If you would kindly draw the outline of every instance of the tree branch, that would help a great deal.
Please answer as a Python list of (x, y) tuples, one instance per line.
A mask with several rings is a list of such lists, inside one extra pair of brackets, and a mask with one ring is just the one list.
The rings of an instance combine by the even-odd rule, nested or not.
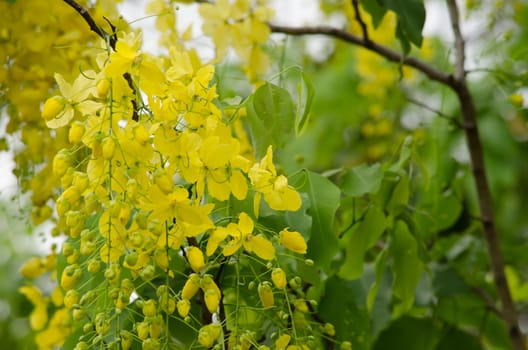
[(414, 68), (423, 73), (433, 80), (449, 86), (453, 87), (455, 80), (454, 76), (439, 70), (432, 66), (422, 61), (417, 58), (403, 55), (399, 52), (387, 47), (372, 41), (368, 41), (363, 38), (341, 29), (329, 26), (299, 27), (295, 27), (281, 26), (272, 24), (268, 24), (272, 32), (276, 33), (280, 33), (298, 36), (309, 35), (323, 35), (336, 38), (355, 45), (363, 47), (384, 57), (390, 61), (406, 65)]
[(83, 18), (87, 23), (92, 31), (96, 33), (101, 38), (106, 41), (109, 36), (108, 33), (101, 28), (96, 24), (94, 20), (88, 12), (88, 10), (73, 0), (62, 0), (78, 12)]
[[(96, 24), (94, 19), (92, 18), (87, 9), (82, 6), (73, 0), (62, 0), (66, 3), (82, 16), (82, 17), (89, 26), (91, 30), (97, 34), (101, 38), (106, 42), (109, 43), (110, 46), (115, 52), (117, 40), (117, 36), (115, 32), (111, 34), (107, 32)], [(131, 100), (133, 111), (132, 119), (135, 121), (139, 121), (138, 109), (138, 105), (136, 99), (136, 89), (132, 78), (129, 72), (125, 72), (123, 76), (131, 90), (134, 96)], [(116, 29), (106, 17), (105, 19), (109, 24), (113, 31)]]
[(447, 5), (449, 13), (451, 25), (454, 34), (455, 42), (456, 58), (455, 62), (456, 72), (456, 79), (465, 79), (465, 43), (461, 32), (458, 7), (455, 0), (447, 0)]
[(366, 43), (370, 43), (370, 39), (369, 39), (367, 27), (361, 15), (359, 7), (359, 0), (351, 0), (354, 9), (355, 15), (355, 17), (361, 28), (363, 36), (363, 38)]
[(519, 327), (517, 312), (514, 305), (504, 271), (504, 262), (496, 229), (491, 194), (484, 161), (482, 142), (479, 135), (476, 110), (472, 96), (467, 85), (465, 74), (465, 49), (464, 40), (460, 28), (458, 7), (455, 0), (446, 0), (453, 32), (455, 37), (456, 59), (455, 65), (456, 69), (456, 83), (453, 87), (460, 103), (464, 129), (468, 145), (471, 161), (473, 175), (476, 187), (485, 240), (487, 247), (490, 266), (494, 276), (494, 283), (501, 305), (501, 316), (508, 327), (510, 340), (514, 349), (519, 350), (525, 349), (524, 339)]

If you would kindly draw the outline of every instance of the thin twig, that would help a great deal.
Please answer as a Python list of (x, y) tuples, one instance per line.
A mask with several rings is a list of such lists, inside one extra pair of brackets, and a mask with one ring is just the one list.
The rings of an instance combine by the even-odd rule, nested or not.
[[(92, 18), (87, 9), (82, 6), (73, 0), (62, 0), (66, 3), (82, 16), (82, 17), (89, 26), (91, 30), (97, 34), (101, 38), (110, 45), (110, 46), (115, 52), (117, 41), (117, 33), (115, 33), (115, 26), (106, 18), (104, 18), (109, 24), (112, 30), (111, 34), (107, 32), (96, 24), (94, 19)], [(132, 119), (135, 121), (139, 121), (138, 109), (138, 105), (136, 99), (136, 88), (130, 73), (126, 72), (123, 76), (131, 90), (134, 96), (131, 100), (133, 111)]]
[(359, 7), (359, 1), (357, 0), (351, 0), (355, 13), (355, 17), (361, 28), (363, 36), (365, 43), (369, 43), (371, 42), (369, 38), (367, 27), (361, 15), (361, 13)]
[(453, 75), (444, 72), (412, 56), (404, 56), (399, 52), (373, 41), (368, 42), (363, 38), (341, 29), (329, 26), (297, 27), (293, 27), (268, 24), (272, 32), (276, 33), (280, 33), (298, 36), (309, 35), (323, 35), (336, 38), (355, 45), (363, 47), (380, 55), (391, 61), (412, 67), (423, 73), (433, 80), (452, 87), (454, 86), (455, 80)]
[(471, 287), (471, 289), (474, 293), (478, 294), (485, 303), (486, 304), (486, 308), (492, 312), (497, 316), (502, 319), (502, 315), (501, 312), (497, 306), (495, 305), (494, 301), (490, 295), (483, 289), (478, 287)]
[(447, 0), (447, 5), (451, 22), (451, 26), (453, 31), (455, 40), (456, 60), (455, 59), (456, 77), (458, 79), (464, 79), (465, 75), (465, 44), (464, 39), (461, 32), (458, 6), (456, 4), (456, 0)]
[(433, 108), (429, 106), (424, 103), (414, 99), (408, 96), (406, 96), (407, 101), (424, 109), (435, 114), (439, 117), (444, 119), (451, 123), (460, 128), (463, 128), (462, 124), (456, 119), (453, 117), (448, 115), (437, 109)]
[(65, 2), (77, 11), (83, 18), (87, 23), (92, 31), (93, 31), (104, 40), (106, 40), (108, 36), (108, 33), (107, 33), (101, 28), (96, 24), (94, 20), (88, 12), (88, 10), (76, 2), (72, 0), (62, 0)]
[(471, 94), (467, 85), (464, 69), (465, 60), (464, 43), (460, 28), (458, 7), (455, 0), (447, 0), (447, 5), (449, 12), (452, 27), (455, 38), (456, 54), (456, 75), (455, 84), (451, 86), (456, 94), (460, 104), (464, 128), (471, 160), (472, 171), (476, 187), (481, 219), (488, 253), (489, 262), (494, 278), (494, 283), (501, 306), (500, 315), (508, 327), (509, 335), (513, 348), (517, 350), (525, 350), (524, 338), (520, 330), (517, 313), (505, 275), (504, 266), (504, 261), (501, 250), (499, 237), (495, 225), (493, 204), (485, 167), (482, 143), (479, 135), (476, 108)]

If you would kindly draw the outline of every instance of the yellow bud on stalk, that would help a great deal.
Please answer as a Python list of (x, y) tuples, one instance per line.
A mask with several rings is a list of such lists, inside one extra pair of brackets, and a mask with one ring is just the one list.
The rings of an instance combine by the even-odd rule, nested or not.
[(189, 300), (187, 299), (182, 299), (178, 301), (176, 306), (178, 311), (178, 314), (183, 318), (187, 317), (190, 311), (191, 305)]
[(151, 299), (150, 299), (144, 303), (143, 306), (142, 310), (143, 314), (147, 317), (152, 317), (156, 315), (157, 313), (157, 305), (155, 300)]
[(147, 338), (149, 334), (149, 324), (146, 322), (141, 322), (136, 324), (136, 329), (138, 337), (138, 338), (143, 340)]
[(188, 300), (192, 298), (198, 291), (200, 287), (200, 279), (199, 275), (193, 273), (193, 274), (190, 275), (183, 288), (182, 287), (182, 292), (181, 297)]
[(283, 229), (279, 234), (280, 244), (293, 251), (297, 253), (304, 254), (307, 252), (307, 245), (303, 237), (299, 232), (295, 231), (288, 231), (288, 229)]
[(221, 326), (218, 324), (210, 324), (203, 327), (199, 330), (198, 339), (199, 344), (205, 347), (210, 348), (219, 337), (221, 333)]
[(209, 312), (212, 313), (216, 312), (218, 308), (220, 299), (220, 294), (219, 296), (215, 289), (209, 289), (205, 291), (204, 296), (206, 306)]
[(190, 247), (187, 251), (187, 255), (188, 261), (191, 267), (194, 272), (200, 272), (203, 268), (205, 265), (204, 256), (202, 251), (198, 248), (193, 246), (194, 247)]
[(41, 114), (42, 118), (46, 121), (48, 121), (56, 117), (63, 111), (65, 107), (66, 101), (63, 97), (59, 96), (54, 96), (52, 97), (47, 99), (45, 103)]
[(71, 124), (68, 135), (68, 139), (71, 144), (76, 144), (80, 143), (85, 132), (85, 126), (82, 122), (78, 121), (76, 121)]
[(97, 83), (96, 88), (97, 97), (101, 98), (105, 98), (107, 96), (110, 89), (110, 81), (107, 79), (102, 79)]
[(20, 272), (24, 277), (29, 278), (35, 278), (41, 275), (44, 271), (43, 264), (42, 266), (41, 258), (37, 257), (33, 257), (24, 263), (20, 270)]
[(103, 158), (108, 160), (112, 158), (113, 157), (115, 153), (116, 145), (114, 138), (110, 136), (108, 136), (103, 139), (101, 144), (102, 150), (102, 154)]
[(72, 309), (74, 305), (78, 303), (80, 299), (79, 293), (75, 290), (72, 289), (67, 292), (64, 297), (64, 306), (69, 309)]
[(284, 289), (286, 286), (287, 282), (285, 272), (280, 268), (274, 268), (272, 272), (271, 276), (274, 286), (279, 289)]
[(265, 308), (274, 306), (274, 297), (273, 292), (269, 283), (270, 282), (264, 282), (260, 284), (259, 283), (258, 290), (259, 297), (262, 303)]

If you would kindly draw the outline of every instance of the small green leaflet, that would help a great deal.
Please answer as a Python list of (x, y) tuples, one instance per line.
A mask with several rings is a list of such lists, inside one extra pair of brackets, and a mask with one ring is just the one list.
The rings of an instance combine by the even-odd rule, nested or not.
[(384, 8), (389, 9), (395, 12), (398, 19), (398, 23), (396, 32), (398, 39), (399, 39), (405, 54), (408, 54), (410, 50), (410, 42), (420, 48), (423, 39), (422, 32), (425, 21), (426, 13), (425, 7), (422, 0), (378, 0), (378, 3)]
[(303, 72), (301, 72), (301, 81), (297, 84), (298, 95), (298, 99), (296, 115), (296, 132), (297, 136), (303, 129), (308, 119), (310, 109), (314, 96), (314, 89), (313, 84), (310, 78)]
[(275, 149), (283, 148), (286, 143), (295, 136), (295, 115), (294, 106), (291, 96), (288, 91), (276, 85), (270, 83), (266, 83), (258, 88), (255, 92), (249, 99), (247, 103), (247, 113), (250, 131), (255, 147), (255, 155), (257, 159), (261, 158), (265, 155), (267, 147), (271, 144)]
[(362, 277), (363, 272), (364, 257), (367, 250), (373, 246), (386, 229), (387, 221), (384, 213), (379, 208), (375, 207), (368, 211), (363, 220), (354, 227), (347, 244), (345, 261), (343, 263), (339, 272), (339, 277), (352, 280)]
[(344, 193), (353, 197), (358, 197), (368, 193), (376, 193), (380, 187), (383, 177), (383, 173), (380, 164), (375, 164), (369, 167), (366, 163), (349, 170), (343, 177), (341, 187)]
[(392, 269), (394, 276), (393, 294), (398, 298), (400, 302), (397, 306), (397, 310), (402, 313), (410, 309), (414, 301), (414, 291), (421, 277), (424, 266), (418, 255), (418, 247), (415, 239), (411, 234), (406, 224), (402, 221), (397, 221), (394, 228), (393, 239), (389, 248), (389, 253), (392, 259)]
[(333, 228), (335, 215), (340, 203), (340, 191), (338, 187), (326, 178), (318, 174), (305, 169), (297, 175), (292, 177), (291, 185), (301, 192), (305, 192), (308, 196), (310, 201), (310, 207), (308, 212), (312, 219), (312, 225), (310, 239), (308, 242), (308, 248), (307, 257), (312, 259), (325, 270), (329, 270), (331, 262), (338, 248), (338, 240)]

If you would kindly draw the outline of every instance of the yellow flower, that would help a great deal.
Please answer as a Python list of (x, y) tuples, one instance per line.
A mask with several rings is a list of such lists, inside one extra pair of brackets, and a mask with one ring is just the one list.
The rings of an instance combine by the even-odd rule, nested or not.
[(226, 256), (230, 256), (237, 252), (242, 246), (250, 253), (254, 252), (259, 257), (266, 260), (272, 260), (275, 256), (275, 250), (271, 242), (261, 235), (253, 235), (254, 224), (251, 218), (246, 213), (242, 212), (239, 216), (239, 224), (231, 223), (225, 228), (217, 228), (211, 235), (205, 252), (209, 255), (214, 253), (218, 246), (227, 236), (231, 236), (231, 240), (227, 242), (223, 249), (223, 254)]
[(288, 185), (287, 177), (281, 175), (277, 176), (277, 172), (273, 163), (273, 153), (272, 146), (269, 146), (266, 154), (264, 158), (250, 169), (248, 174), (252, 184), (257, 193), (255, 194), (254, 205), (255, 214), (258, 216), (261, 196), (263, 195), (265, 200), (272, 209), (277, 210), (282, 210), (297, 211), (301, 206), (301, 199), (299, 193), (292, 187)]
[(289, 231), (288, 229), (284, 229), (279, 233), (279, 237), (280, 243), (287, 248), (297, 253), (304, 254), (307, 252), (307, 245), (303, 237), (299, 232), (295, 231)]
[(42, 295), (40, 291), (37, 287), (33, 286), (24, 286), (19, 288), (19, 292), (27, 297), (30, 302), (35, 306), (29, 317), (31, 328), (34, 330), (39, 330), (43, 329), (46, 324), (48, 320), (47, 305), (46, 299)]
[(76, 110), (83, 115), (95, 112), (103, 106), (95, 101), (88, 100), (89, 95), (95, 93), (95, 89), (93, 79), (89, 78), (95, 76), (95, 71), (87, 71), (82, 73), (74, 80), (73, 84), (69, 84), (59, 73), (55, 73), (55, 79), (63, 97), (55, 96), (47, 100), (42, 111), (42, 116), (49, 128), (55, 129), (67, 125), (74, 117)]

